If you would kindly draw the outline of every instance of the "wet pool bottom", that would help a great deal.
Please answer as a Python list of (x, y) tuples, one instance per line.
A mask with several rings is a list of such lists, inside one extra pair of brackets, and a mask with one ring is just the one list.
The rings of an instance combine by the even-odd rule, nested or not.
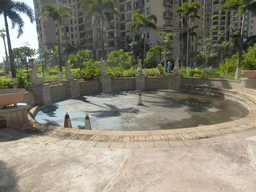
[(81, 129), (85, 128), (85, 117), (87, 113), (90, 117), (91, 127), (92, 130), (134, 131), (145, 130), (158, 130), (178, 128), (193, 127), (208, 125), (226, 122), (245, 117), (248, 113), (247, 108), (238, 102), (225, 98), (221, 97), (190, 94), (184, 94), (167, 90), (160, 91), (146, 91), (141, 93), (144, 106), (138, 105), (138, 93), (135, 91), (125, 91), (117, 93), (92, 95), (85, 96), (75, 99), (71, 99), (60, 101), (56, 101), (40, 109), (35, 116), (35, 120), (43, 124), (60, 126), (64, 126), (64, 118), (66, 111), (70, 115), (72, 126)]

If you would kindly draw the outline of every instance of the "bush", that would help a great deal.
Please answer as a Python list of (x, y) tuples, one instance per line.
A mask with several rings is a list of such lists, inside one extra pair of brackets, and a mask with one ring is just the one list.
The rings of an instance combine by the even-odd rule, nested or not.
[(100, 76), (100, 62), (98, 61), (96, 61), (92, 59), (89, 59), (91, 60), (82, 63), (82, 68), (80, 69), (75, 70), (77, 71), (72, 70), (73, 72), (74, 78), (86, 80), (91, 80), (98, 76)]
[(121, 48), (118, 52), (116, 51), (111, 51), (106, 62), (109, 67), (108, 70), (115, 74), (115, 76), (124, 76), (124, 70), (130, 69), (132, 66), (132, 58), (129, 54), (128, 52), (124, 52)]
[(161, 64), (158, 64), (157, 66), (159, 73), (159, 74), (161, 77), (165, 75), (164, 73), (164, 69)]
[(182, 77), (188, 77), (186, 67), (185, 68), (184, 66), (180, 68), (179, 73), (181, 73)]
[(12, 79), (4, 79), (0, 81), (0, 89), (6, 89), (13, 88), (13, 83)]
[(254, 46), (249, 47), (246, 52), (245, 50), (243, 54), (243, 59), (241, 63), (242, 65), (242, 67), (241, 68), (245, 70), (255, 70), (256, 66), (256, 44), (254, 44)]
[(234, 55), (230, 58), (227, 58), (225, 59), (225, 63), (221, 64), (219, 68), (219, 71), (220, 75), (227, 76), (234, 76), (235, 74), (236, 69), (238, 60), (238, 53)]

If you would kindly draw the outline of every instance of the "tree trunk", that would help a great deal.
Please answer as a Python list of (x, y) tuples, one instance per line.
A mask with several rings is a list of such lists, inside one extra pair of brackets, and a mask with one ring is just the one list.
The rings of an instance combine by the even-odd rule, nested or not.
[(189, 17), (187, 17), (187, 57), (186, 61), (187, 60), (186, 65), (187, 71), (187, 75), (189, 72), (189, 49), (190, 51), (189, 46)]
[(7, 20), (7, 16), (4, 14), (5, 25), (6, 29), (7, 41), (9, 51), (10, 61), (11, 70), (12, 74), (12, 78), (15, 79), (16, 79), (16, 72), (14, 64), (14, 60), (12, 51), (10, 38), (8, 26)]
[(240, 78), (240, 65), (242, 58), (243, 44), (244, 30), (245, 14), (246, 13), (243, 13), (241, 32), (241, 37), (240, 41), (239, 54), (238, 62), (236, 70), (236, 74), (235, 78), (236, 80)]
[(101, 17), (101, 32), (102, 30), (101, 37), (101, 47), (102, 45), (101, 57), (104, 61), (105, 57), (105, 53), (104, 46), (103, 31), (103, 20)]
[(144, 26), (144, 51), (143, 62), (143, 66), (145, 70), (145, 65), (146, 51), (146, 29)]
[(62, 69), (61, 58), (60, 55), (61, 57), (60, 50), (60, 32), (59, 28), (61, 27), (57, 26), (58, 32), (58, 57), (59, 71), (59, 79), (61, 82), (62, 78)]
[(8, 57), (6, 45), (4, 37), (3, 38), (4, 45), (5, 49), (6, 61), (6, 69), (7, 67), (6, 71), (8, 71), (9, 66)]

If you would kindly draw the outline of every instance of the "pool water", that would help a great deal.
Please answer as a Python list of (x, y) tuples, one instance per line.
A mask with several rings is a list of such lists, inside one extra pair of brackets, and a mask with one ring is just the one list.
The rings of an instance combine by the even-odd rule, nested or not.
[(227, 98), (216, 96), (189, 94), (185, 94), (167, 90), (162, 90), (160, 91), (147, 91), (141, 92), (142, 98), (143, 106), (138, 105), (138, 92), (134, 91), (123, 91), (118, 93), (89, 95), (73, 99), (61, 100), (53, 102), (49, 105), (42, 107), (35, 115), (35, 120), (43, 124), (60, 126), (64, 126), (64, 117), (66, 112), (68, 112), (72, 123), (72, 127), (83, 129), (85, 128), (85, 116), (88, 114), (90, 118), (91, 128), (93, 130), (133, 131), (150, 130), (158, 130), (179, 128), (192, 127), (221, 123), (230, 121), (245, 117), (249, 112), (245, 106), (233, 100)]

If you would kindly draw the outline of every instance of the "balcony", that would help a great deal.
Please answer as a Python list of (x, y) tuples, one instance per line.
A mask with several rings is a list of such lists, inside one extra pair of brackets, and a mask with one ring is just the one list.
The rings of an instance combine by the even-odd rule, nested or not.
[(163, 25), (163, 27), (173, 27), (173, 25), (171, 24), (167, 24)]
[(173, 4), (173, 0), (163, 0), (163, 5), (166, 6), (172, 6)]
[(163, 13), (163, 17), (166, 18), (172, 18), (173, 16), (173, 12), (166, 11), (164, 12)]
[(114, 26), (110, 26), (106, 29), (109, 30), (114, 30), (116, 28)]
[(144, 6), (144, 0), (139, 0), (138, 3), (138, 7), (140, 7)]

